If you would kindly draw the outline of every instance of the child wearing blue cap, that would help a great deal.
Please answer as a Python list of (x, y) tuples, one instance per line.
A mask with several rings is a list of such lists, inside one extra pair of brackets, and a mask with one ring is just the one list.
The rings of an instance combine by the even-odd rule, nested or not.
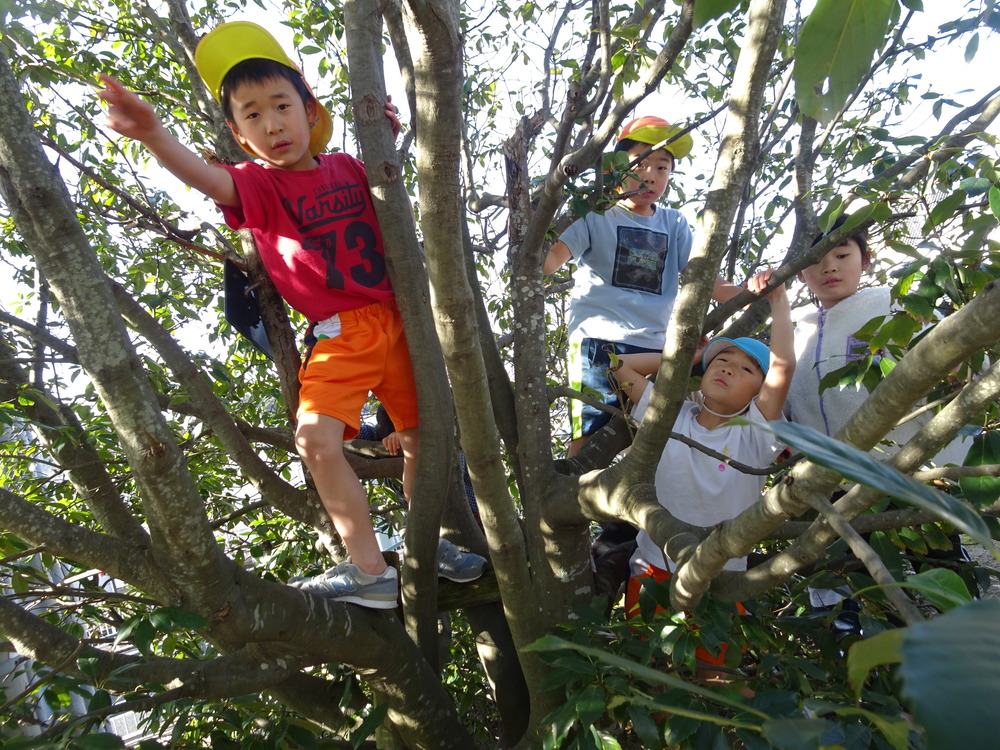
[[(773, 434), (750, 425), (728, 424), (739, 415), (752, 423), (784, 419), (782, 412), (795, 366), (790, 304), (783, 284), (768, 294), (772, 310), (771, 348), (751, 338), (716, 338), (709, 342), (702, 354), (704, 369), (699, 391), (683, 404), (672, 431), (737, 462), (756, 467), (766, 467), (784, 449)], [(654, 482), (659, 502), (681, 521), (708, 529), (737, 515), (760, 499), (766, 477), (744, 473), (725, 462), (673, 438), (668, 441), (656, 469)], [(659, 581), (668, 579), (673, 565), (645, 531), (639, 531), (636, 550), (630, 562), (631, 574), (626, 595), (626, 614), (635, 614), (642, 577), (650, 576)], [(617, 373), (619, 381), (628, 381), (630, 397), (639, 400), (633, 415), (640, 420), (649, 402), (648, 381), (623, 366)], [(748, 287), (751, 291), (761, 292), (772, 274), (768, 271), (750, 278)], [(709, 664), (723, 664), (724, 651), (716, 657), (699, 649), (698, 659)], [(746, 558), (729, 560), (726, 570), (746, 570)]]

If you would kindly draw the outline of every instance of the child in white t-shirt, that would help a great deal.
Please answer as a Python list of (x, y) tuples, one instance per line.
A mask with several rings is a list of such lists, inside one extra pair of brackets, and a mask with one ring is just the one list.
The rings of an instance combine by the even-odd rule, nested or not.
[[(790, 306), (783, 284), (768, 294), (772, 309), (771, 348), (751, 338), (715, 338), (706, 345), (702, 358), (704, 369), (699, 391), (683, 405), (672, 430), (742, 464), (765, 468), (784, 449), (772, 433), (747, 425), (728, 424), (737, 415), (755, 423), (780, 419), (795, 366)], [(681, 521), (709, 528), (740, 513), (760, 499), (766, 477), (748, 474), (679, 440), (669, 439), (657, 467), (654, 480), (659, 502)], [(659, 581), (668, 579), (673, 565), (645, 531), (640, 531), (630, 565), (632, 574), (626, 595), (626, 614), (634, 615), (643, 576), (650, 576)], [(640, 419), (649, 401), (648, 382), (625, 365), (615, 373), (628, 389), (630, 397), (639, 400), (634, 415)], [(764, 289), (772, 273), (768, 271), (749, 279), (748, 288), (756, 293)], [(697, 658), (710, 664), (722, 664), (724, 652), (716, 657), (700, 649)], [(746, 559), (729, 560), (726, 569), (745, 570)]]

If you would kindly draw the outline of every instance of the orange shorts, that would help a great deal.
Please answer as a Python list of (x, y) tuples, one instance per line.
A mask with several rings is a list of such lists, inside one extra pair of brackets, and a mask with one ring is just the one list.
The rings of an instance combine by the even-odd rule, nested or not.
[[(627, 586), (625, 598), (625, 608), (626, 618), (630, 619), (640, 614), (638, 603), (643, 578), (650, 577), (658, 583), (668, 581), (671, 577), (670, 571), (648, 565), (644, 573), (630, 577)], [(713, 655), (704, 648), (696, 648), (696, 656), (699, 661), (716, 666), (725, 666), (725, 657), (728, 645), (723, 643), (717, 656)], [(740, 602), (734, 602), (736, 607), (740, 614), (747, 614), (747, 611)], [(657, 605), (656, 612), (665, 612), (666, 610)]]
[(317, 413), (336, 418), (346, 425), (343, 439), (351, 439), (359, 433), (361, 410), (372, 392), (385, 407), (396, 429), (401, 431), (418, 425), (416, 390), (411, 362), (401, 319), (395, 300), (385, 302), (378, 302), (356, 309), (342, 312), (324, 321), (312, 325), (306, 338), (307, 348), (299, 375), (300, 387), (298, 414)]

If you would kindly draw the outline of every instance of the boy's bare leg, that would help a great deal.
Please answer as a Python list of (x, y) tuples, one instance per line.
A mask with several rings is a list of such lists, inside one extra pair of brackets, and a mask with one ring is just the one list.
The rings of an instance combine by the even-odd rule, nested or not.
[(402, 477), (404, 496), (408, 502), (411, 497), (416, 468), (416, 456), (418, 445), (418, 427), (412, 427), (397, 433), (404, 460)]
[(380, 575), (387, 567), (376, 538), (371, 520), (368, 498), (360, 481), (348, 463), (343, 451), (343, 437), (346, 425), (341, 421), (324, 414), (301, 414), (295, 436), (297, 450), (312, 476), (322, 503), (349, 552), (353, 564), (369, 575)]

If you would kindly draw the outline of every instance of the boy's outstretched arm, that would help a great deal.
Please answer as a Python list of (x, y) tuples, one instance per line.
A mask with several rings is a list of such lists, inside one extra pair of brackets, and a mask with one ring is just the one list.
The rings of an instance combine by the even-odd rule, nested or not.
[[(763, 415), (769, 420), (774, 420), (779, 418), (783, 409), (795, 368), (794, 336), (791, 318), (791, 311), (785, 285), (781, 284), (767, 295), (772, 311), (772, 321), (770, 343), (770, 365), (757, 399), (757, 405)], [(748, 282), (748, 289), (757, 294), (765, 288), (773, 272), (769, 270), (752, 277)]]
[(161, 165), (189, 186), (221, 205), (240, 207), (241, 203), (232, 176), (224, 169), (209, 165), (177, 140), (164, 126), (150, 104), (127, 89), (113, 77), (101, 74), (100, 78), (105, 87), (97, 95), (108, 104), (108, 113), (105, 122), (115, 132), (142, 143), (154, 156)]

